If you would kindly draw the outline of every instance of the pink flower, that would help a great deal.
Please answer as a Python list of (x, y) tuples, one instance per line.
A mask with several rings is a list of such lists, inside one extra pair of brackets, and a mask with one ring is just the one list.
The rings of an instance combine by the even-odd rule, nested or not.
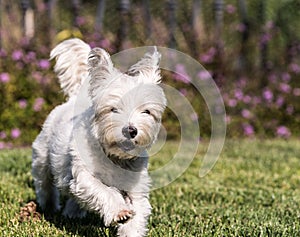
[(36, 111), (40, 111), (41, 110), (44, 103), (44, 99), (42, 98), (36, 98), (33, 106), (33, 110)]
[(290, 93), (291, 89), (291, 88), (288, 84), (284, 83), (280, 83), (280, 85), (279, 86), (281, 91), (285, 93)]
[(276, 75), (272, 73), (272, 75), (271, 73), (268, 77), (268, 80), (272, 83), (276, 83), (277, 79), (277, 76)]
[(184, 96), (188, 95), (187, 94), (187, 90), (184, 88), (180, 88), (182, 89), (179, 89), (180, 94)]
[(294, 88), (293, 93), (295, 96), (300, 96), (300, 88)]
[(266, 101), (271, 102), (273, 98), (273, 94), (271, 90), (267, 88), (267, 90), (266, 88), (263, 92), (263, 97)]
[(6, 148), (6, 146), (4, 142), (0, 142), (0, 149), (2, 149)]
[(27, 62), (31, 62), (35, 60), (36, 58), (36, 53), (32, 51), (31, 51), (29, 52), (28, 52), (26, 56), (25, 57), (25, 58)]
[(190, 116), (191, 120), (193, 121), (197, 121), (198, 120), (198, 116), (197, 113), (192, 113)]
[(20, 129), (16, 128), (15, 128), (11, 130), (11, 137), (14, 139), (18, 138), (21, 134), (21, 133)]
[(291, 136), (291, 132), (290, 131), (287, 127), (283, 126), (279, 126), (278, 128), (277, 126), (276, 134), (277, 136), (287, 138)]
[(268, 33), (264, 33), (261, 37), (260, 42), (262, 43), (260, 44), (265, 44), (269, 42), (271, 40), (272, 36)]
[(242, 100), (243, 98), (243, 94), (242, 90), (238, 89), (236, 89), (234, 93), (235, 94), (235, 98), (238, 100)]
[(17, 61), (21, 60), (23, 56), (23, 52), (20, 50), (17, 50), (13, 51), (12, 55), (12, 59), (15, 61)]
[(35, 71), (31, 73), (31, 76), (39, 83), (41, 83), (43, 78), (42, 74), (40, 72), (36, 71)]
[(211, 78), (211, 76), (209, 72), (205, 70), (201, 70), (197, 75), (198, 76), (200, 80), (207, 80)]
[(291, 105), (287, 107), (286, 110), (287, 114), (292, 115), (294, 111), (294, 107)]
[(50, 65), (50, 64), (49, 60), (45, 59), (41, 59), (38, 63), (39, 68), (43, 70), (45, 70), (49, 69)]
[(1, 48), (0, 49), (0, 57), (7, 57), (7, 54), (5, 50)]
[(208, 51), (200, 56), (200, 61), (203, 63), (211, 63), (213, 60), (217, 52), (216, 48), (212, 47), (211, 47)]
[(180, 81), (186, 84), (189, 84), (191, 80), (189, 76), (186, 71), (185, 66), (182, 64), (177, 64), (175, 67), (175, 72), (176, 74), (174, 76), (175, 80)]
[(284, 103), (285, 101), (283, 97), (281, 96), (279, 96), (276, 101), (276, 105), (279, 107), (281, 107)]
[(249, 110), (245, 109), (243, 109), (241, 113), (243, 115), (241, 116), (247, 119), (251, 118), (252, 116), (251, 112)]
[(229, 4), (227, 5), (226, 6), (226, 11), (228, 14), (232, 14), (236, 12), (236, 7), (234, 5), (230, 4)]
[(85, 24), (86, 24), (86, 19), (84, 17), (80, 16), (76, 17), (75, 21), (76, 19), (76, 24), (79, 26), (81, 26)]
[(254, 130), (252, 125), (248, 124), (243, 124), (243, 127), (244, 135), (249, 136), (253, 136), (254, 134)]
[(227, 103), (229, 107), (236, 107), (237, 103), (237, 100), (233, 99), (229, 99)]
[(7, 136), (5, 132), (3, 131), (0, 132), (0, 137), (1, 139), (5, 139)]
[(289, 68), (293, 73), (298, 74), (300, 73), (300, 66), (299, 65), (295, 63), (291, 63), (289, 66)]
[(4, 72), (0, 74), (0, 81), (3, 83), (7, 83), (10, 79), (10, 75), (6, 72)]
[(289, 82), (291, 79), (291, 77), (289, 73), (287, 72), (286, 72), (282, 74), (281, 77), (284, 82)]
[(23, 99), (20, 99), (18, 102), (20, 108), (23, 109), (27, 107), (27, 100)]
[(245, 24), (241, 23), (236, 26), (236, 30), (242, 33), (245, 32), (245, 31), (247, 27)]
[(247, 95), (243, 97), (243, 101), (245, 104), (249, 104), (251, 101), (251, 97), (248, 95)]

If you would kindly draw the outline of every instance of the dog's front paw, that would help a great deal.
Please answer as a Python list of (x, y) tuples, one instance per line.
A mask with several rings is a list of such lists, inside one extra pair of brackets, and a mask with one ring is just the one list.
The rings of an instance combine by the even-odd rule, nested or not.
[(116, 224), (123, 224), (125, 223), (133, 217), (135, 213), (131, 210), (121, 210), (118, 214), (113, 220), (113, 223)]

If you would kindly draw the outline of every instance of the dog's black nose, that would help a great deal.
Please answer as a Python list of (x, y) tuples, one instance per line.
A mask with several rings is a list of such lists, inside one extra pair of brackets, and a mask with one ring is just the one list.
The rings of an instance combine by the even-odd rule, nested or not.
[(136, 136), (138, 132), (137, 128), (133, 126), (129, 125), (131, 126), (123, 127), (122, 132), (122, 133), (127, 139), (131, 139), (135, 137), (136, 137)]

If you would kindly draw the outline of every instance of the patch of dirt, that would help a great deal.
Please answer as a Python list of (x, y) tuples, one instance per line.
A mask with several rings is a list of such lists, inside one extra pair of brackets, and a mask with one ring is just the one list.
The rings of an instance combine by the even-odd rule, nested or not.
[(37, 204), (33, 201), (31, 201), (28, 203), (23, 207), (22, 206), (20, 212), (19, 217), (19, 221), (22, 222), (31, 220), (33, 221), (37, 221), (41, 220), (41, 215), (38, 211), (37, 213)]

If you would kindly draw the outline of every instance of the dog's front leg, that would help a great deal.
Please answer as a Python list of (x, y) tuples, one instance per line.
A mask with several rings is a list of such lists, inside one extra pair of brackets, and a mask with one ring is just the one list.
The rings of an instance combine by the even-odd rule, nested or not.
[(123, 224), (119, 224), (118, 229), (118, 236), (123, 237), (139, 237), (146, 236), (147, 230), (147, 224), (148, 218), (151, 213), (151, 206), (148, 199), (148, 194), (144, 193), (128, 193), (129, 198), (130, 197), (131, 201), (131, 205), (132, 205), (135, 212), (135, 214), (132, 219), (131, 219), (127, 222)]
[(108, 226), (112, 224), (116, 224), (125, 221), (129, 219), (134, 215), (134, 211), (132, 210), (119, 190), (113, 187), (109, 187), (104, 184), (98, 179), (96, 178), (82, 166), (73, 166), (73, 178), (70, 183), (70, 191), (80, 204), (82, 206), (91, 211), (97, 212), (103, 217), (105, 226)]

